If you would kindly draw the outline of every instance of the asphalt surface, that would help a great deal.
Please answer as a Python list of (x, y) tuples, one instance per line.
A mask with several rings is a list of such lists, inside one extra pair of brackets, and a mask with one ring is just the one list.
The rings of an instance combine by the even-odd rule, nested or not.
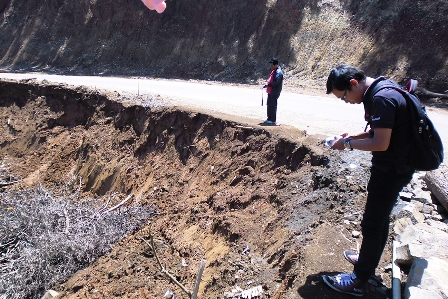
[[(26, 74), (0, 73), (0, 78), (46, 80), (50, 82), (63, 83), (77, 86), (81, 85), (99, 89), (128, 93), (155, 95), (162, 97), (170, 105), (194, 108), (255, 119), (262, 121), (266, 120), (266, 92), (260, 88), (223, 85), (215, 83), (210, 83), (176, 80), (87, 76), (69, 76), (38, 74), (31, 73)], [(348, 104), (334, 97), (326, 96), (323, 88), (321, 96), (314, 96), (283, 91), (279, 99), (277, 117), (278, 123), (292, 126), (302, 130), (306, 130), (308, 134), (322, 134), (328, 136), (333, 136), (344, 132), (355, 133), (363, 130), (365, 126), (363, 105), (354, 105)], [(448, 141), (448, 112), (440, 109), (428, 108), (428, 114), (435, 125), (445, 145), (445, 157), (447, 153)], [(264, 100), (264, 106), (261, 106), (262, 96)]]

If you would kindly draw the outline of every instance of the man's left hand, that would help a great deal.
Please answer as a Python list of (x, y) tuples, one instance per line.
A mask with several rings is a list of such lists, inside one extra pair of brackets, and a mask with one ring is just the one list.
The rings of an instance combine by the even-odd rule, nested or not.
[(342, 137), (335, 141), (331, 147), (331, 149), (336, 150), (344, 150), (345, 148), (344, 144), (345, 140), (346, 139)]

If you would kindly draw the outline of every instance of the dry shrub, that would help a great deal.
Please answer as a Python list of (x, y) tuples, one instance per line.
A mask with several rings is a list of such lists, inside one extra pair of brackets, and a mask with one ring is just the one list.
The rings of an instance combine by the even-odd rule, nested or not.
[(0, 298), (41, 298), (45, 291), (51, 288), (54, 284), (64, 281), (78, 270), (87, 266), (99, 257), (109, 252), (113, 246), (128, 234), (135, 232), (140, 226), (154, 215), (154, 210), (148, 207), (124, 206), (110, 212), (106, 212), (108, 203), (98, 208), (99, 199), (91, 199), (79, 201), (71, 200), (80, 191), (68, 192), (69, 196), (54, 197), (50, 191), (39, 186), (32, 190), (4, 192), (0, 194)]

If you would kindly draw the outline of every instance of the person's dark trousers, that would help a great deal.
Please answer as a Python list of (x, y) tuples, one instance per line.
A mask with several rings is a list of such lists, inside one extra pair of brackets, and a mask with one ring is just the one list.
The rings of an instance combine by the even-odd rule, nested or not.
[(383, 171), (373, 167), (371, 169), (371, 176), (367, 187), (368, 195), (362, 222), (361, 223), (363, 238), (358, 261), (355, 265), (354, 270), (357, 277), (363, 281), (367, 281), (375, 272), (388, 239), (389, 229), (389, 217), (396, 202), (400, 191), (411, 181), (413, 173), (397, 174), (395, 170)]
[(274, 122), (276, 122), (277, 104), (278, 99), (280, 95), (274, 95), (268, 94), (267, 103), (267, 120)]

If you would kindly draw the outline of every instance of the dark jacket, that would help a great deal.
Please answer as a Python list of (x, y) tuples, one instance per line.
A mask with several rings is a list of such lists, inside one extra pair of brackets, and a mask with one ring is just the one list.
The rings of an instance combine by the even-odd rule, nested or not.
[(283, 74), (282, 70), (280, 66), (277, 66), (277, 68), (275, 71), (275, 72), (272, 77), (273, 81), (267, 84), (268, 87), (271, 87), (271, 89), (268, 89), (267, 92), (272, 95), (278, 95), (281, 93), (282, 89), (283, 78)]

